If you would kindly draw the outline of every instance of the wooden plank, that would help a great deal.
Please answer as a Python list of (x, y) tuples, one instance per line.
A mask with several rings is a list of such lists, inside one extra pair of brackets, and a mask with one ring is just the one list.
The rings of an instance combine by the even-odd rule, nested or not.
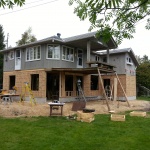
[(125, 121), (125, 115), (112, 114), (111, 115), (111, 120), (114, 121)]
[(108, 106), (108, 111), (110, 111), (110, 107), (108, 102), (108, 98), (105, 91), (102, 79), (99, 68), (98, 67), (98, 71), (100, 82), (102, 86), (102, 91), (103, 89), (104, 96), (106, 100), (107, 108)]
[(114, 95), (113, 93), (114, 97), (114, 101), (118, 100), (117, 99), (117, 78), (114, 78), (114, 93), (113, 91)]

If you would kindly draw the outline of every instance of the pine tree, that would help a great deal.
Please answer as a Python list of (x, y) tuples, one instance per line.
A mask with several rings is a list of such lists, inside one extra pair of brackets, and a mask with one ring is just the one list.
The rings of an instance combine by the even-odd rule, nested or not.
[[(4, 40), (5, 38), (4, 34), (3, 27), (4, 26), (0, 25), (0, 50), (3, 50), (5, 47)], [(0, 84), (2, 84), (3, 80), (3, 55), (4, 54), (0, 53)]]

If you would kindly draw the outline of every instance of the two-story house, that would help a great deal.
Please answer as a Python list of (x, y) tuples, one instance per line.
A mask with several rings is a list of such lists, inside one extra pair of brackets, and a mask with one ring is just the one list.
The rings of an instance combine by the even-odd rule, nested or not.
[[(89, 67), (90, 62), (94, 61), (98, 62), (102, 61), (108, 63), (110, 59), (109, 50), (117, 48), (117, 45), (112, 37), (109, 42), (103, 44), (102, 38), (97, 39), (94, 32), (89, 33), (62, 39), (58, 33), (57, 36), (54, 36), (41, 40), (27, 44), (11, 48), (5, 49), (1, 51), (4, 55), (3, 80), (3, 89), (10, 90), (14, 85), (18, 88), (17, 93), (21, 94), (23, 86), (24, 88), (25, 81), (29, 83), (35, 97), (38, 102), (44, 102), (53, 99), (53, 96), (58, 96), (60, 101), (74, 101), (78, 96), (77, 81), (80, 80), (83, 91), (85, 96), (89, 97), (94, 96), (101, 98), (103, 94), (97, 73), (97, 66), (95, 65)], [(110, 83), (112, 85), (114, 76), (110, 75), (105, 75), (103, 74), (113, 73), (114, 71), (112, 66), (108, 64), (112, 68), (110, 69), (100, 67), (100, 70), (103, 75), (104, 80), (104, 84), (109, 81), (104, 79), (110, 79)], [(123, 85), (127, 94), (127, 96), (132, 97), (136, 96), (133, 92), (133, 96), (128, 95), (128, 88), (127, 84), (131, 83), (124, 79), (128, 78), (126, 69), (123, 65), (124, 73), (120, 75), (124, 83)], [(103, 55), (99, 53), (95, 53), (96, 51), (100, 51), (107, 50), (107, 54)], [(124, 94), (120, 95), (118, 90), (118, 97), (124, 98)], [(135, 83), (131, 86), (136, 87)], [(114, 62), (118, 61), (116, 57)], [(111, 63), (116, 65), (119, 63)], [(128, 61), (130, 62), (130, 56)], [(135, 80), (135, 73), (134, 78)]]

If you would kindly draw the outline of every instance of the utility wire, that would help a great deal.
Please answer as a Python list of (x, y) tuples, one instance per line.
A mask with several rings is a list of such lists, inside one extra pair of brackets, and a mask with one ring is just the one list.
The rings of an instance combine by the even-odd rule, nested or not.
[(35, 7), (36, 7), (50, 3), (52, 3), (60, 0), (54, 0), (49, 2), (48, 2), (37, 5), (36, 5), (29, 7), (25, 8), (14, 11), (6, 13), (0, 14), (0, 16), (9, 14), (13, 13), (24, 10), (29, 9)]
[[(38, 1), (29, 2), (24, 4), (22, 7), (28, 5), (35, 3), (37, 3), (42, 1), (44, 0), (36, 0)], [(10, 10), (10, 8), (3, 8), (5, 9), (1, 9), (0, 11), (6, 10)], [(19, 7), (15, 5), (15, 7), (14, 5), (12, 9), (17, 7)]]
[[(29, 5), (33, 3), (39, 2), (44, 0), (37, 0), (39, 1), (28, 2), (30, 3), (25, 3), (25, 5), (23, 6)], [(5, 9), (1, 9), (0, 11), (6, 10), (10, 10), (10, 8), (3, 8)], [(13, 6), (13, 8), (19, 7), (17, 6)]]

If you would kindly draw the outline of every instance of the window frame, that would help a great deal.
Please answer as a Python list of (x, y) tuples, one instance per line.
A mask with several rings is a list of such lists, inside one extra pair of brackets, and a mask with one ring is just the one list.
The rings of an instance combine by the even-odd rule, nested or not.
[[(74, 48), (63, 45), (62, 48), (62, 60), (72, 62), (74, 62)], [(70, 51), (71, 49), (72, 51), (72, 60), (70, 59), (65, 59), (67, 58), (66, 54), (67, 56), (67, 51), (69, 47), (69, 56), (71, 54)], [(66, 48), (65, 50), (65, 54), (64, 52), (64, 48)]]
[(35, 46), (26, 48), (26, 61), (34, 61), (42, 59), (41, 58), (41, 45), (39, 45)]
[(131, 57), (126, 57), (126, 64), (129, 65), (133, 65), (133, 63)]
[[(60, 60), (60, 50), (60, 45), (56, 44), (48, 44), (47, 47), (46, 55), (46, 59), (49, 59)], [(49, 46), (53, 46), (52, 58), (50, 58), (48, 57), (49, 53), (48, 55), (49, 50)], [(54, 47), (59, 47), (58, 51), (58, 55), (59, 57), (56, 57), (55, 59), (54, 54), (55, 56), (57, 52), (55, 53), (56, 48), (55, 50)]]
[(14, 58), (14, 51), (10, 51), (8, 55), (9, 60), (13, 60)]
[(96, 55), (95, 56), (95, 61), (99, 62), (100, 60), (100, 56)]

